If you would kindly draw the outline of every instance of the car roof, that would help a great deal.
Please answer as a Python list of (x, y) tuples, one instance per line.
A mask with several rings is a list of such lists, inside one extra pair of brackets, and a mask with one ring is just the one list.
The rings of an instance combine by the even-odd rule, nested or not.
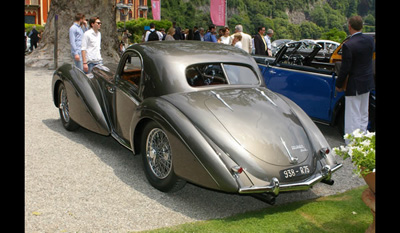
[(191, 64), (209, 62), (239, 62), (251, 65), (253, 61), (248, 53), (241, 49), (235, 48), (234, 46), (216, 43), (196, 41), (153, 41), (133, 45), (127, 49), (137, 49), (143, 56), (147, 56), (153, 60), (162, 61), (167, 63), (172, 62), (177, 62), (181, 64)]
[(243, 50), (230, 45), (216, 43), (197, 41), (151, 41), (130, 46), (125, 52), (136, 51), (140, 53), (143, 59), (144, 70), (148, 75), (154, 79), (157, 91), (157, 96), (179, 92), (189, 92), (195, 90), (187, 83), (186, 74), (186, 68), (191, 65), (205, 63), (234, 63), (249, 66), (256, 72), (261, 83), (264, 83), (257, 64), (252, 56)]

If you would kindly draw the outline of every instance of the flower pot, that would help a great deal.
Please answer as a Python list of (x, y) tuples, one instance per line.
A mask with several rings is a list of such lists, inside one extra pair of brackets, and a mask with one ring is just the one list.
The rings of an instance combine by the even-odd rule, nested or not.
[(375, 194), (375, 172), (372, 172), (364, 176), (363, 177), (365, 181), (373, 193)]
[(362, 194), (362, 199), (366, 206), (371, 209), (371, 212), (373, 216), (373, 221), (365, 232), (366, 233), (375, 233), (375, 219), (376, 215), (375, 210), (376, 212), (375, 205), (375, 195), (370, 188), (366, 188)]

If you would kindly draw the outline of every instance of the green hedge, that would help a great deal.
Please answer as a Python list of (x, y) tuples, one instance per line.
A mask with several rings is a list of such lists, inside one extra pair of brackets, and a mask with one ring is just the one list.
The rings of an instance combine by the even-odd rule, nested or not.
[(37, 24), (26, 24), (25, 22), (25, 28), (28, 36), (29, 34), (29, 33), (32, 29), (33, 26), (36, 26), (36, 30), (39, 31), (44, 30), (44, 26)]
[[(167, 32), (170, 27), (172, 27), (172, 22), (167, 20), (163, 20), (159, 21), (146, 19), (142, 18), (140, 18), (136, 20), (130, 20), (125, 22), (125, 27), (133, 36), (129, 40), (133, 43), (140, 43), (141, 41), (142, 36), (144, 32), (144, 27), (146, 26), (150, 26), (150, 23), (154, 23), (156, 27), (156, 30), (159, 30), (160, 28), (164, 28)], [(119, 29), (123, 29), (124, 27), (124, 22), (121, 21), (117, 23), (117, 28)]]

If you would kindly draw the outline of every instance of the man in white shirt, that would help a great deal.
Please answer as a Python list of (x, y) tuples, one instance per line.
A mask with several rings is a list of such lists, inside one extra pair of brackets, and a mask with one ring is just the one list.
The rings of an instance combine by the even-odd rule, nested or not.
[(268, 49), (268, 56), (272, 56), (272, 48), (271, 39), (273, 35), (273, 33), (274, 33), (272, 29), (268, 29), (264, 38), (266, 42)]
[(242, 35), (242, 41), (241, 39), (242, 45), (242, 49), (251, 54), (252, 52), (252, 39), (250, 35), (245, 33), (243, 33), (243, 29), (242, 25), (236, 25), (235, 28), (235, 33), (239, 33), (238, 32)]
[[(162, 41), (163, 36), (161, 32), (155, 30), (155, 25), (154, 23), (150, 23), (150, 31), (147, 31), (145, 37), (145, 41), (148, 42), (146, 41), (157, 41), (157, 35), (158, 37), (158, 41)], [(155, 37), (151, 36), (150, 35), (153, 33), (155, 33)], [(149, 40), (149, 36), (150, 36), (150, 40)]]
[(82, 42), (82, 47), (83, 69), (85, 73), (91, 73), (92, 70), (94, 66), (98, 64), (102, 64), (102, 59), (100, 51), (101, 49), (101, 34), (99, 30), (100, 30), (101, 24), (99, 17), (91, 17), (89, 20), (89, 24), (91, 28), (87, 31), (84, 34)]

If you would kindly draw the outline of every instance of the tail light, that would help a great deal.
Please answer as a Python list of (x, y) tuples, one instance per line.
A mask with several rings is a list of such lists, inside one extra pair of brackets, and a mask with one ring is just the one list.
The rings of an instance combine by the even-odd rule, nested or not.
[(232, 171), (238, 174), (241, 174), (244, 170), (242, 167), (238, 166), (233, 166), (231, 169)]
[(330, 153), (330, 149), (328, 148), (321, 148), (320, 151), (321, 156), (325, 158), (326, 156), (326, 155)]

